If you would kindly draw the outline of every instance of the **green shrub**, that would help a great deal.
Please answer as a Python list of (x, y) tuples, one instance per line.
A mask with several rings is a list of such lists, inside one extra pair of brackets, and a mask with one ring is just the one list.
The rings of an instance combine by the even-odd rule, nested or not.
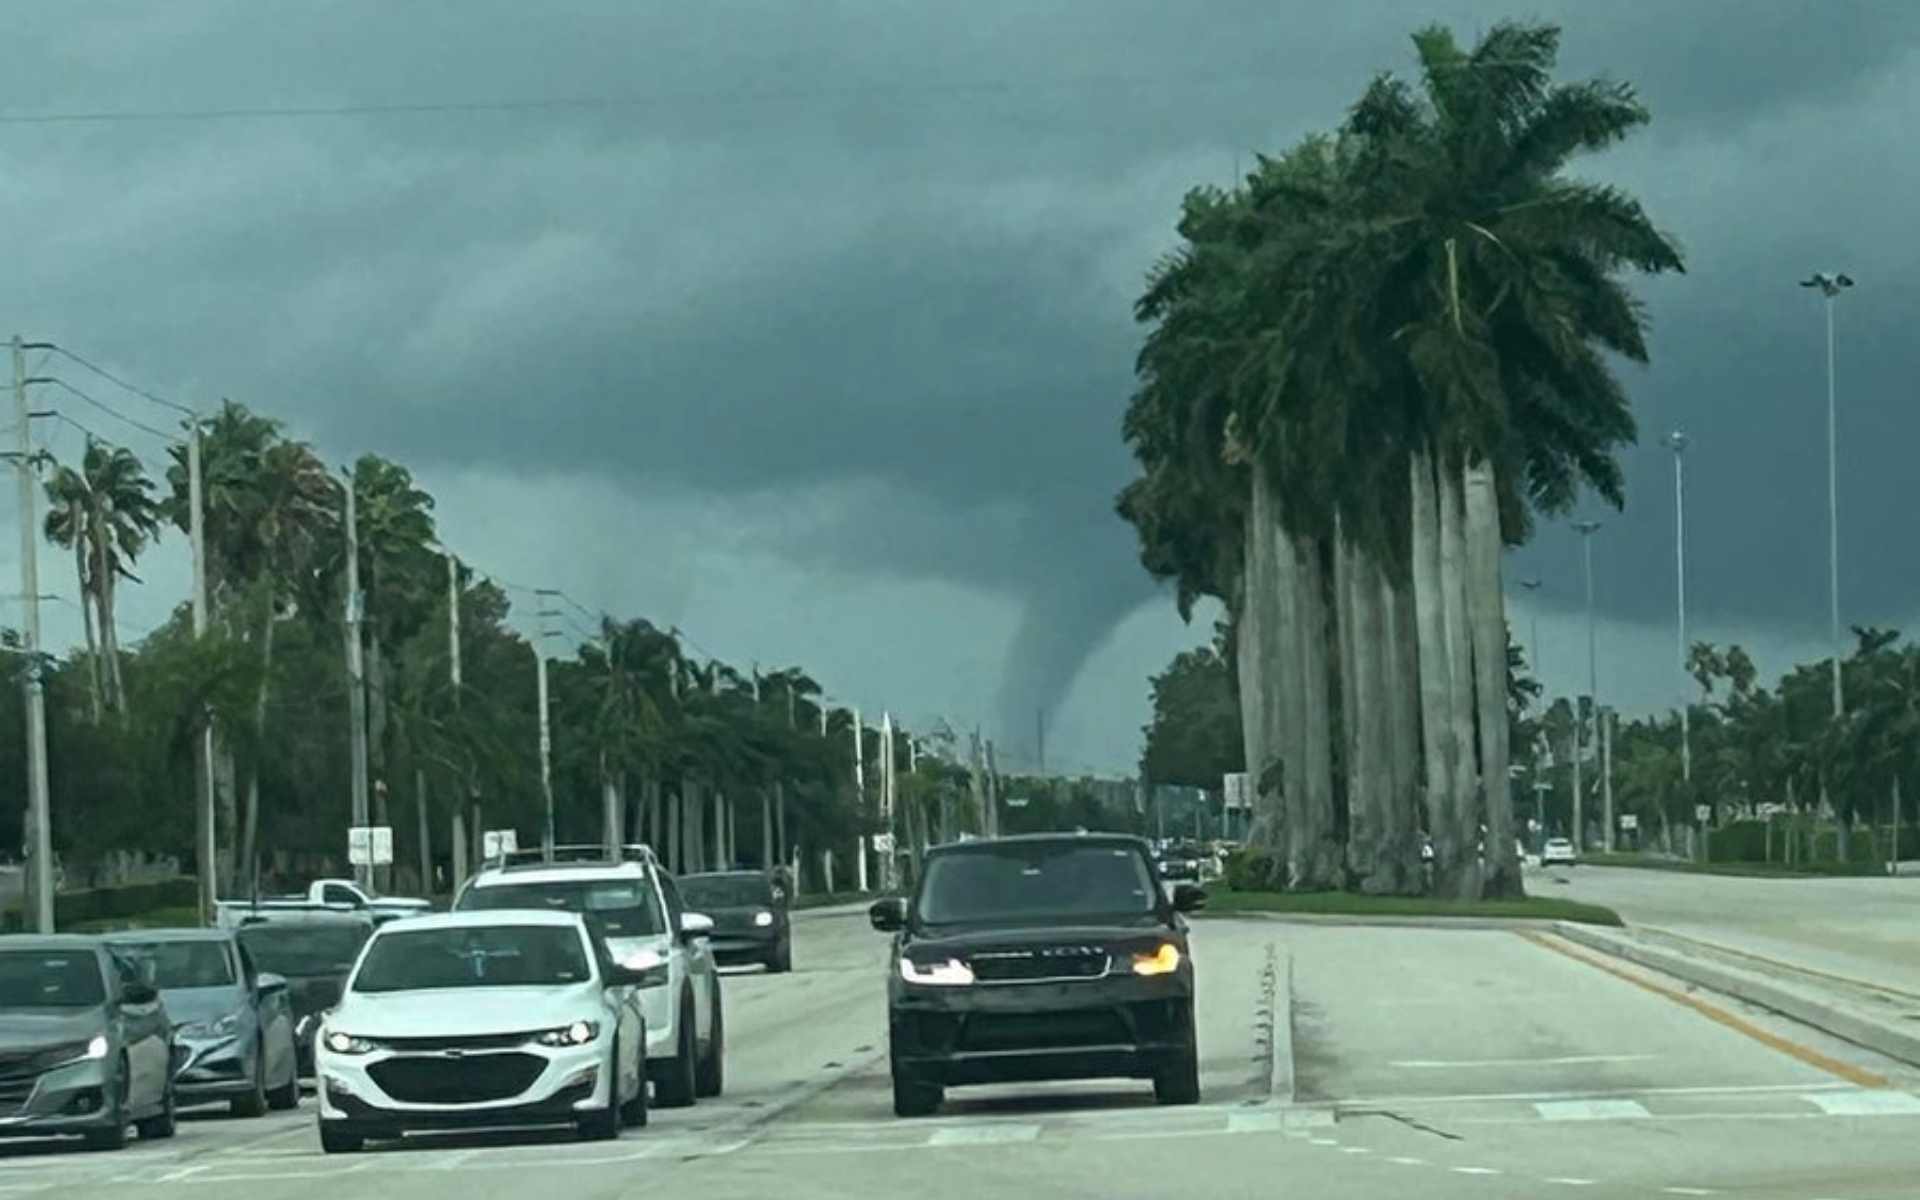
[(1738, 820), (1728, 822), (1709, 831), (1707, 837), (1707, 857), (1710, 862), (1766, 862), (1768, 845), (1767, 823), (1762, 820)]
[(55, 896), (55, 919), (57, 928), (65, 928), (85, 922), (133, 917), (152, 910), (167, 908), (191, 908), (197, 905), (198, 893), (197, 880), (191, 877), (177, 877), (171, 879), (107, 888), (61, 893)]
[(1225, 879), (1229, 887), (1238, 891), (1280, 891), (1286, 887), (1286, 872), (1284, 858), (1274, 850), (1258, 847), (1237, 847), (1228, 853), (1225, 865)]

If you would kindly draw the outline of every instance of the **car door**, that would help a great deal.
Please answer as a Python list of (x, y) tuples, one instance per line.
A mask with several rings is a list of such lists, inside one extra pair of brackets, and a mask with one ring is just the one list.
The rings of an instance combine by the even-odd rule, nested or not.
[(322, 885), (321, 902), (328, 905), (343, 905), (357, 910), (368, 907), (365, 897), (355, 889), (340, 883), (328, 883)]
[(251, 955), (243, 944), (236, 939), (233, 945), (239, 961), (243, 981), (256, 1012), (261, 1033), (263, 1058), (262, 1073), (268, 1087), (276, 1087), (297, 1076), (297, 1065), (294, 1050), (293, 1022), (290, 997), (284, 984), (263, 992), (258, 971)]
[(110, 995), (120, 1020), (128, 1067), (128, 1105), (136, 1112), (148, 1111), (162, 1103), (171, 1075), (171, 1024), (156, 990), (145, 1003), (133, 1003), (127, 997), (126, 986), (139, 978), (131, 965), (103, 948), (101, 952)]
[(620, 1058), (612, 1065), (617, 1077), (616, 1102), (623, 1102), (637, 1094), (639, 1088), (646, 1086), (642, 1076), (646, 1053), (644, 1021), (637, 990), (629, 985), (606, 983), (614, 966), (611, 953), (603, 937), (590, 930), (588, 934), (602, 983), (603, 1003), (617, 1031)]
[(703, 1041), (711, 1036), (712, 1014), (714, 1009), (715, 967), (709, 938), (687, 937), (680, 932), (680, 917), (687, 911), (673, 878), (664, 872), (655, 872), (663, 895), (675, 945), (686, 963), (694, 994), (696, 1036)]

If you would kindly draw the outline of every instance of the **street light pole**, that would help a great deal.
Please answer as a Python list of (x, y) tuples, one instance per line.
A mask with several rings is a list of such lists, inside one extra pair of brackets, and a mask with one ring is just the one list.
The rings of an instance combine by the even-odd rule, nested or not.
[[(1534, 679), (1541, 689), (1542, 708), (1543, 716), (1545, 711), (1545, 688), (1539, 656), (1539, 638), (1537, 597), (1543, 581), (1537, 577), (1519, 581), (1521, 587), (1528, 593), (1531, 618), (1530, 668)], [(1545, 837), (1544, 807), (1541, 799), (1539, 775), (1539, 738), (1536, 737), (1530, 749), (1531, 772), (1535, 781), (1537, 841)]]
[[(1582, 535), (1589, 658), (1589, 706), (1598, 718), (1597, 663), (1594, 605), (1594, 586), (1592, 556), (1592, 536), (1601, 526), (1600, 521), (1575, 522), (1574, 528)], [(1576, 853), (1584, 850), (1584, 802), (1581, 758), (1585, 719), (1576, 700), (1575, 707), (1573, 837)]]
[(1839, 604), (1837, 517), (1837, 433), (1835, 369), (1834, 299), (1844, 290), (1853, 287), (1854, 281), (1843, 272), (1817, 272), (1801, 282), (1801, 286), (1820, 289), (1825, 301), (1827, 356), (1827, 410), (1828, 456), (1830, 625), (1832, 660), (1832, 714), (1837, 720), (1844, 712), (1842, 685)]
[(54, 869), (51, 849), (49, 776), (47, 762), (46, 723), (42, 669), (37, 561), (38, 522), (35, 515), (36, 483), (27, 392), (25, 344), (17, 333), (11, 343), (18, 442), (16, 466), (19, 488), (24, 663), (27, 748), (31, 895), (23, 897), (23, 908), (30, 904), (35, 930), (46, 935), (54, 932)]
[(1676, 517), (1677, 644), (1681, 674), (1681, 700), (1679, 708), (1683, 781), (1690, 797), (1691, 770), (1688, 656), (1689, 647), (1686, 616), (1684, 452), (1688, 444), (1687, 434), (1676, 430), (1665, 439), (1674, 454)]
[[(352, 824), (358, 828), (369, 825), (367, 717), (367, 701), (361, 632), (365, 606), (360, 587), (358, 556), (356, 482), (352, 468), (344, 469), (346, 557), (346, 593), (345, 626), (351, 732), (350, 747), (351, 778), (350, 785)], [(355, 867), (356, 882), (369, 891), (372, 886), (372, 865), (361, 864)]]

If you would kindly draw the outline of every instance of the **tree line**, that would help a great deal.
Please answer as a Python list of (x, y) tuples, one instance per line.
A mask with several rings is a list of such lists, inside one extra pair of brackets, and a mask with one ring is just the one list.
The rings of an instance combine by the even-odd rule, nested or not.
[(1537, 519), (1565, 514), (1583, 489), (1621, 505), (1619, 451), (1636, 433), (1629, 401), (1612, 363), (1646, 361), (1645, 315), (1623, 278), (1682, 269), (1681, 255), (1627, 193), (1570, 175), (1574, 158), (1615, 145), (1650, 119), (1629, 84), (1606, 80), (1554, 81), (1560, 31), (1546, 24), (1501, 23), (1468, 48), (1438, 25), (1414, 34), (1418, 79), (1382, 74), (1371, 81), (1337, 128), (1265, 157), (1235, 186), (1194, 188), (1181, 206), (1178, 247), (1153, 268), (1135, 314), (1148, 327), (1122, 432), (1142, 470), (1116, 503), (1138, 534), (1145, 569), (1174, 583), (1183, 616), (1202, 595), (1222, 600), (1247, 766), (1256, 791), (1252, 841), (1278, 856), (1288, 888), (1503, 897), (1521, 892), (1510, 789), (1512, 659), (1500, 575), (1502, 549), (1526, 542)]

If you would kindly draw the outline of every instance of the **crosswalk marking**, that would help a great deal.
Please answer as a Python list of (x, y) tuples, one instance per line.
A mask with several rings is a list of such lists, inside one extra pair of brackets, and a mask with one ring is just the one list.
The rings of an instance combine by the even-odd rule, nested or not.
[(1650, 1117), (1649, 1111), (1637, 1101), (1616, 1099), (1536, 1102), (1533, 1106), (1543, 1120), (1556, 1121), (1642, 1119)]
[(932, 1146), (951, 1146), (1028, 1141), (1038, 1139), (1042, 1128), (1036, 1124), (993, 1124), (977, 1126), (959, 1126), (938, 1130), (929, 1137), (926, 1144)]
[(1228, 1119), (1227, 1132), (1236, 1134), (1279, 1131), (1282, 1127), (1282, 1114), (1277, 1111), (1263, 1111), (1259, 1112), (1234, 1112), (1229, 1114)]
[(1818, 1106), (1829, 1116), (1920, 1115), (1920, 1099), (1906, 1092), (1873, 1090), (1863, 1090), (1852, 1092), (1828, 1092), (1807, 1094), (1804, 1099)]

